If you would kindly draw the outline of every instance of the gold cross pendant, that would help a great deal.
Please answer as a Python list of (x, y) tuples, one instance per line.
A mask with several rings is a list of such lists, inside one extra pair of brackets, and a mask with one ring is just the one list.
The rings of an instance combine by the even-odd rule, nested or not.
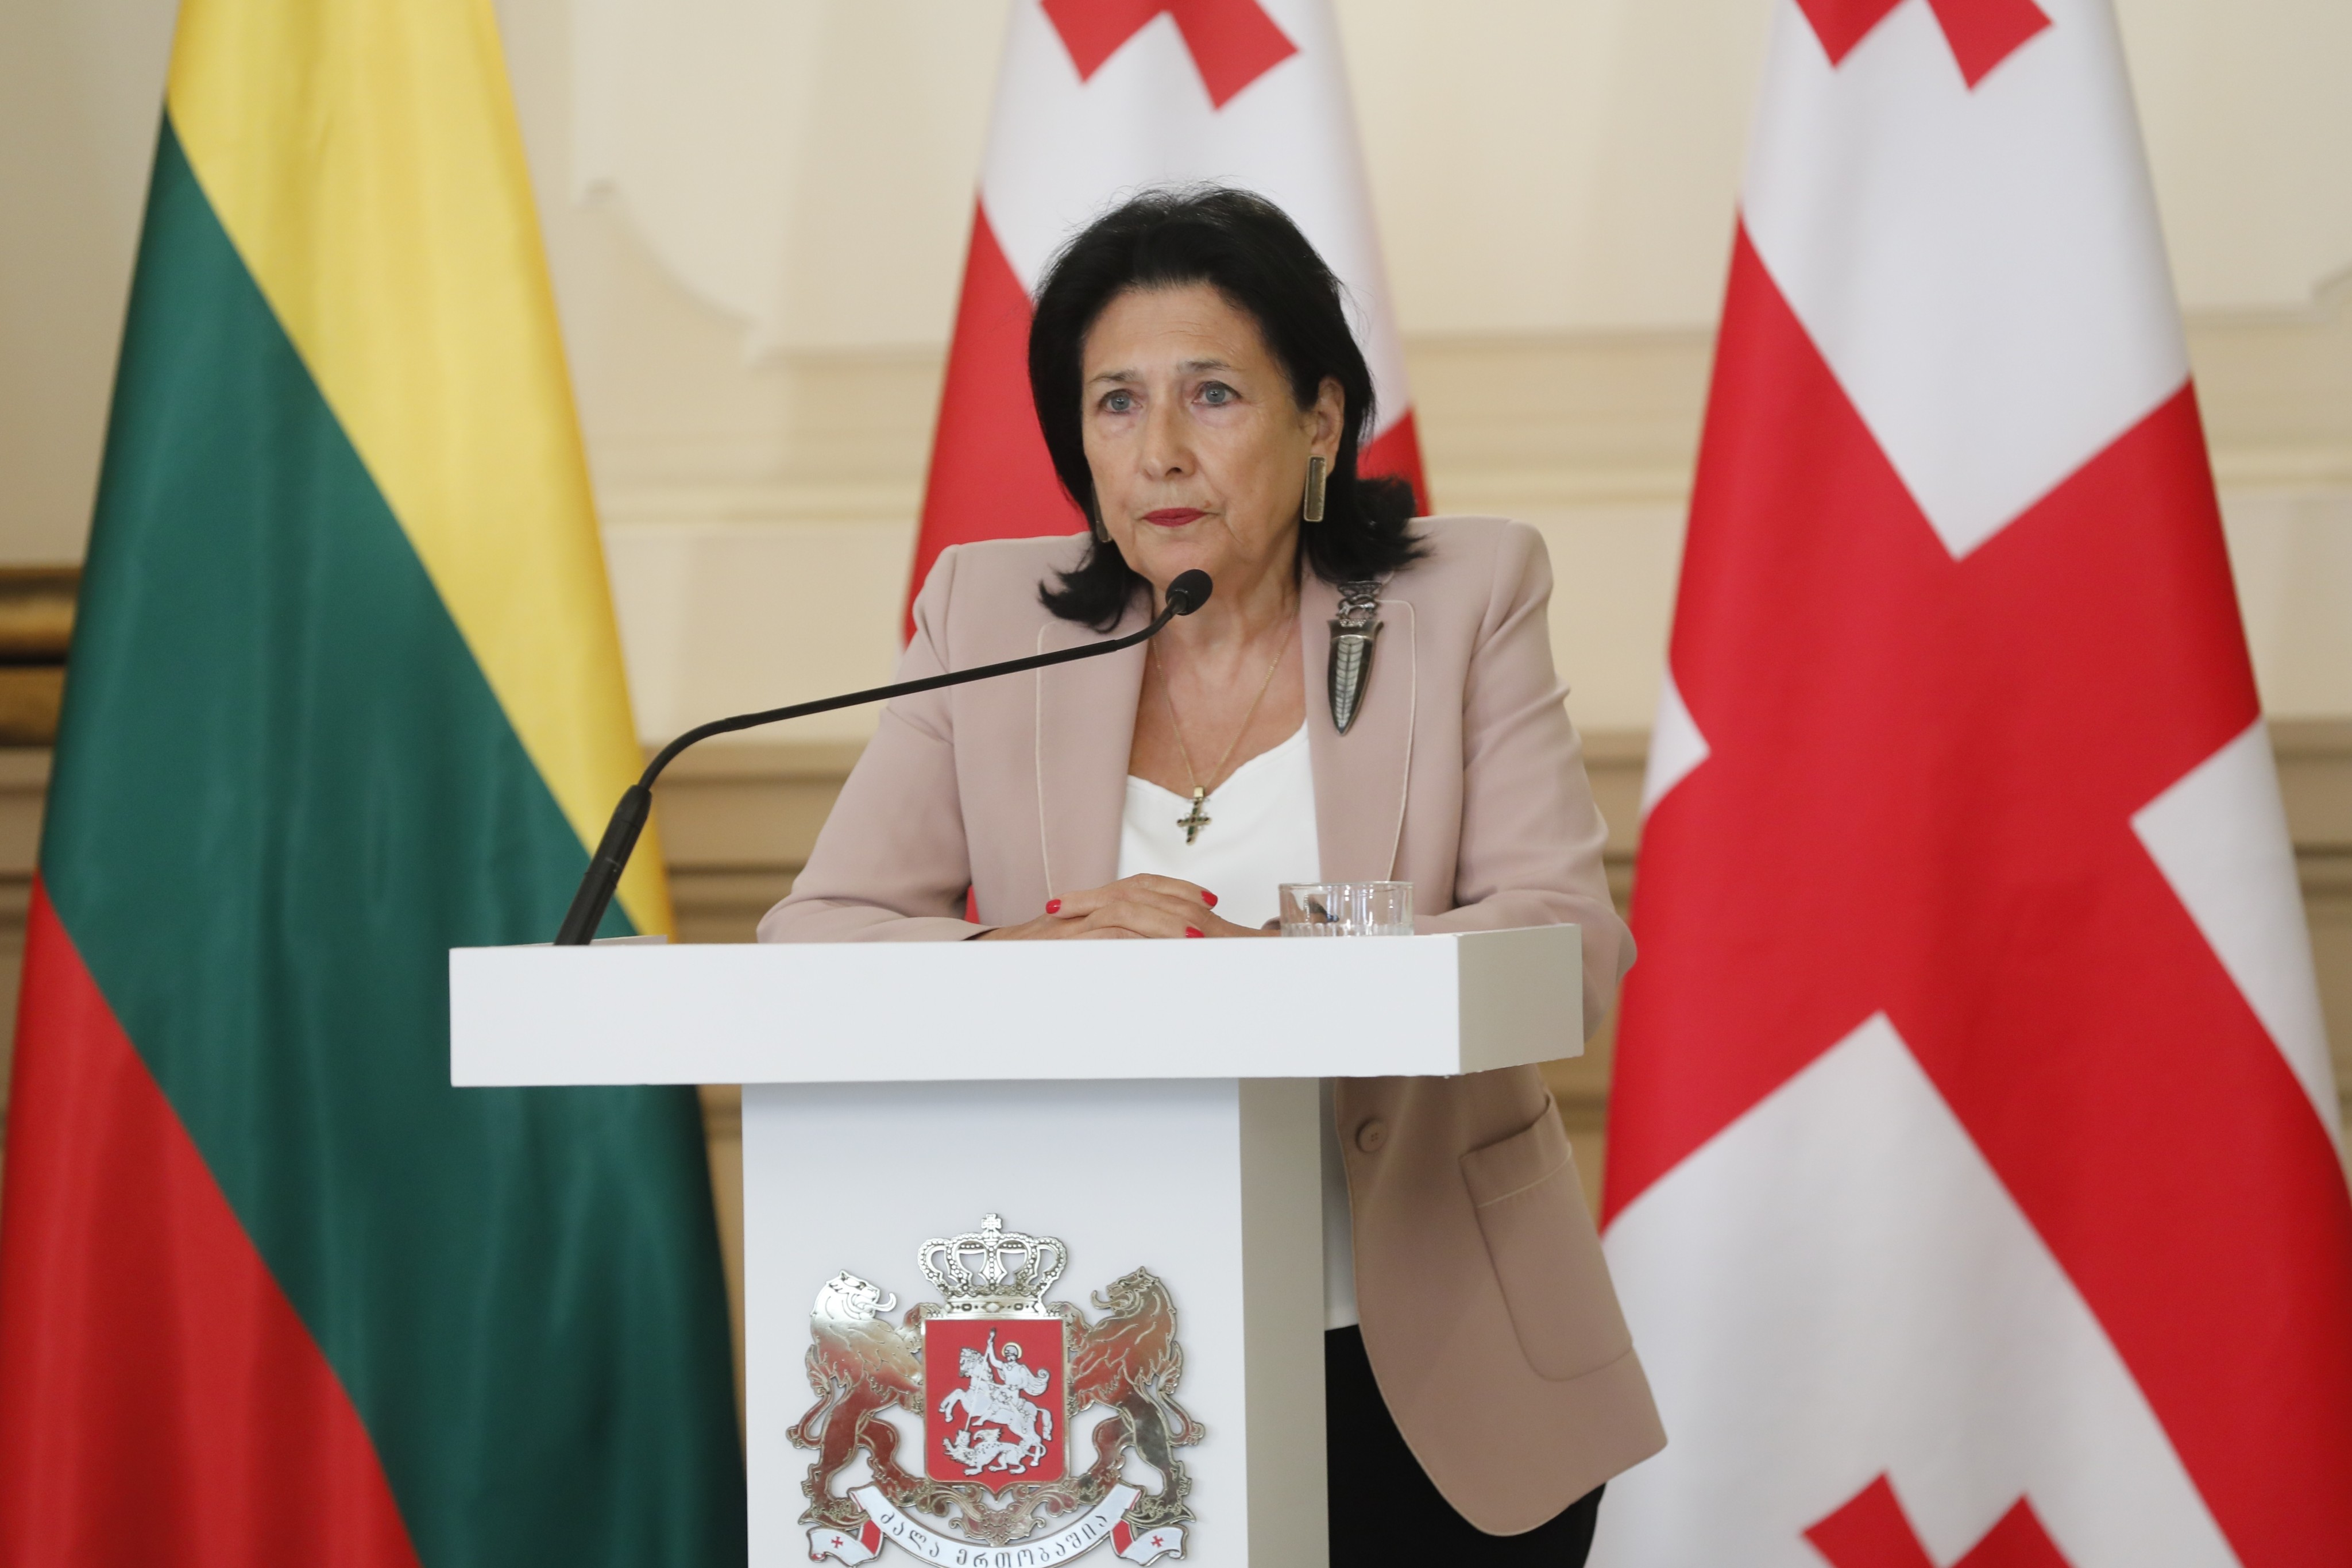
[(1177, 820), (1177, 825), (1184, 828), (1188, 846), (1192, 844), (1201, 829), (1211, 824), (1212, 820), (1203, 811), (1206, 790), (1197, 784), (1193, 792), (1190, 813)]

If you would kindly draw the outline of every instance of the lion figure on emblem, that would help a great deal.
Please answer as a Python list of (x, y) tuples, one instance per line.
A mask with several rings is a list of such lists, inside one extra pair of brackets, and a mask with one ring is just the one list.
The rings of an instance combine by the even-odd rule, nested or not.
[(817, 1449), (819, 1457), (803, 1486), (810, 1499), (809, 1519), (853, 1528), (863, 1516), (856, 1502), (830, 1495), (832, 1479), (851, 1462), (858, 1447), (866, 1447), (878, 1480), (913, 1482), (895, 1460), (898, 1434), (886, 1422), (868, 1418), (894, 1406), (919, 1414), (923, 1373), (909, 1337), (879, 1316), (896, 1306), (897, 1297), (846, 1271), (834, 1277), (821, 1289), (813, 1311), (813, 1340), (806, 1358), (810, 1383), (819, 1400), (788, 1434), (797, 1447)]
[(1184, 1500), (1192, 1482), (1175, 1449), (1201, 1442), (1206, 1431), (1174, 1398), (1182, 1375), (1182, 1351), (1176, 1339), (1176, 1312), (1164, 1284), (1148, 1270), (1138, 1268), (1115, 1280), (1092, 1301), (1108, 1315), (1089, 1327), (1075, 1308), (1065, 1308), (1078, 1333), (1071, 1355), (1070, 1397), (1074, 1409), (1097, 1403), (1111, 1407), (1118, 1417), (1096, 1428), (1097, 1458), (1091, 1473), (1106, 1483), (1118, 1477), (1128, 1445), (1167, 1480), (1161, 1492), (1142, 1499), (1132, 1512), (1139, 1524), (1170, 1523), (1192, 1517)]

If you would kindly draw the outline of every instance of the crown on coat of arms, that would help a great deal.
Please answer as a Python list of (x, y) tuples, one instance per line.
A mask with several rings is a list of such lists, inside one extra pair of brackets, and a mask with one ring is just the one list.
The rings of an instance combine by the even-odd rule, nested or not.
[(1066, 1268), (1068, 1251), (1061, 1239), (1004, 1230), (1002, 1215), (990, 1214), (978, 1231), (927, 1241), (918, 1254), (919, 1266), (940, 1293), (949, 1313), (1002, 1313), (1043, 1311), (1044, 1299)]

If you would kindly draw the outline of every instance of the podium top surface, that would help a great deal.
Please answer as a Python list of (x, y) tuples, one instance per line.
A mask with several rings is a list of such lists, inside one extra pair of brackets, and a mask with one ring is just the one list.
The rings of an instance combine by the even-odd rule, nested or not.
[(854, 943), (487, 948), (451, 952), (452, 1081), (458, 1086), (1445, 1076), (1573, 1056), (1582, 1051), (1580, 943), (1575, 926), (1402, 937), (1282, 941)]

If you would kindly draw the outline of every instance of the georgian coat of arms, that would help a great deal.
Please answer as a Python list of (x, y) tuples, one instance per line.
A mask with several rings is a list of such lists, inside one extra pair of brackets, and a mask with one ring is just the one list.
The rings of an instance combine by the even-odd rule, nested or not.
[[(1206, 1430), (1175, 1401), (1183, 1366), (1174, 1305), (1163, 1282), (1139, 1268), (1092, 1296), (1097, 1321), (1070, 1302), (1045, 1300), (1068, 1261), (1061, 1240), (1008, 1230), (991, 1214), (977, 1231), (926, 1242), (917, 1262), (941, 1300), (912, 1305), (896, 1325), (887, 1320), (898, 1299), (879, 1286), (845, 1271), (824, 1285), (814, 1305), (806, 1368), (816, 1402), (789, 1434), (794, 1445), (817, 1453), (803, 1481), (811, 1560), (866, 1563), (893, 1540), (919, 1560), (977, 1568), (1066, 1563), (1107, 1542), (1118, 1557), (1138, 1564), (1182, 1555), (1191, 1480), (1177, 1450), (1202, 1441)], [(1132, 1455), (1160, 1481), (1151, 1491), (1126, 1474)], [(1087, 1427), (1091, 1460), (1074, 1457), (1074, 1421)], [(862, 1455), (868, 1479), (835, 1492)], [(903, 1452), (915, 1422), (922, 1428), (919, 1456)]]

